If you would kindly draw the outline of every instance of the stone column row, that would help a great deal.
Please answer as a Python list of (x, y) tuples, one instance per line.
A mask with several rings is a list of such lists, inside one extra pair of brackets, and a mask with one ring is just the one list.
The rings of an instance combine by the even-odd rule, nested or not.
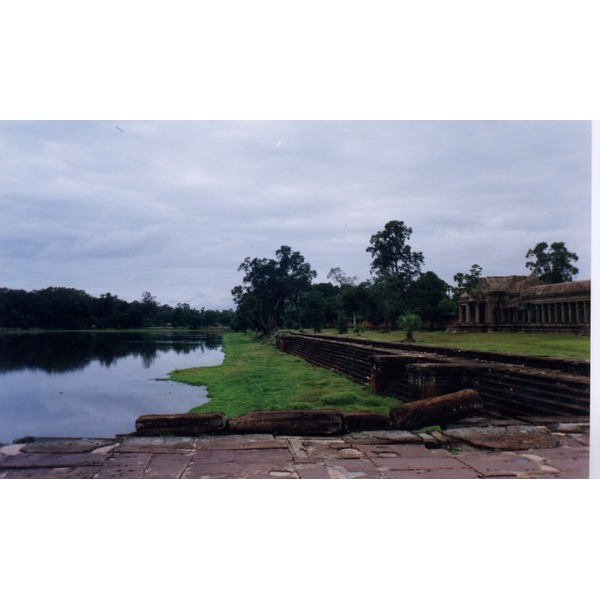
[(571, 301), (569, 302), (555, 302), (532, 304), (528, 305), (528, 322), (541, 323), (559, 323), (572, 324), (589, 323), (590, 319), (590, 301)]

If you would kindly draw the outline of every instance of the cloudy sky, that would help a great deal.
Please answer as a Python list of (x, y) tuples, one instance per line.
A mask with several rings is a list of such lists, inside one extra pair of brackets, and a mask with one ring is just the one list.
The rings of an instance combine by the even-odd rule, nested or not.
[(247, 257), (273, 257), (276, 249), (285, 244), (302, 253), (324, 282), (331, 267), (338, 267), (362, 281), (369, 277), (370, 255), (365, 251), (371, 236), (391, 220), (402, 220), (414, 230), (409, 244), (426, 257), (424, 269), (433, 271), (450, 284), (454, 274), (478, 262), (485, 275), (526, 274), (524, 254), (538, 242), (562, 241), (579, 256), (580, 279), (591, 277), (591, 123), (584, 121), (6, 121), (0, 122), (0, 244), (1, 286), (29, 290), (53, 286), (73, 287), (97, 296), (108, 291), (131, 302), (148, 290), (162, 303), (186, 302), (196, 307), (232, 308), (231, 289), (242, 281), (238, 266)]

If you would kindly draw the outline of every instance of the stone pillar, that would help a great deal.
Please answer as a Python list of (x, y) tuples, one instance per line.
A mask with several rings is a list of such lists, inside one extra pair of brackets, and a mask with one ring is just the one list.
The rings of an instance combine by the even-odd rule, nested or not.
[(497, 319), (497, 304), (494, 300), (494, 302), (490, 301), (489, 303), (488, 301), (488, 310), (487, 321), (490, 323), (496, 323)]

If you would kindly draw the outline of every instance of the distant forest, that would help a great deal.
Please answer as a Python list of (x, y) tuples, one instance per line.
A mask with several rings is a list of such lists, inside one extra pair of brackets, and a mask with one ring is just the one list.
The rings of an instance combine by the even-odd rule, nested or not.
[(81, 290), (59, 287), (50, 287), (42, 290), (29, 291), (0, 288), (0, 327), (29, 329), (33, 328), (56, 329), (68, 329), (113, 328), (122, 329), (169, 326), (202, 329), (210, 327), (229, 326), (233, 315), (233, 310), (200, 310), (192, 308), (187, 304), (179, 304), (175, 307), (158, 303), (150, 292), (144, 292), (140, 301), (127, 302), (110, 293), (102, 294), (98, 299)]

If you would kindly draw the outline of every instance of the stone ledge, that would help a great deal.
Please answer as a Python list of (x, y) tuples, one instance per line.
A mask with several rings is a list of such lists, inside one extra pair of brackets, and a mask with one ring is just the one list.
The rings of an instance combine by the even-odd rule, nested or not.
[(464, 390), (457, 393), (403, 405), (393, 408), (388, 415), (363, 411), (344, 413), (333, 410), (258, 410), (227, 419), (223, 413), (192, 413), (161, 415), (143, 415), (136, 420), (136, 436), (196, 436), (208, 434), (227, 434), (318, 435), (337, 435), (362, 431), (401, 429), (418, 429), (426, 425), (436, 425), (458, 420), (476, 413), (482, 406), (479, 396), (472, 390)]

